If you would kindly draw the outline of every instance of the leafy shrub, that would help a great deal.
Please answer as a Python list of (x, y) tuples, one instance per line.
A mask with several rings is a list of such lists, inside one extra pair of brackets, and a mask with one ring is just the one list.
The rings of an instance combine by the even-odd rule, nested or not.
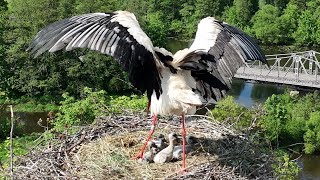
[[(26, 154), (29, 150), (34, 144), (34, 140), (39, 137), (38, 136), (37, 134), (31, 134), (31, 135), (20, 137), (14, 138), (13, 141), (13, 145), (14, 161), (17, 159), (15, 157)], [(0, 168), (2, 165), (2, 168), (8, 168), (10, 164), (10, 160), (9, 162), (10, 156), (10, 139), (8, 138), (2, 142), (0, 142)]]
[(253, 119), (254, 113), (251, 112), (246, 108), (234, 102), (234, 98), (231, 96), (227, 96), (227, 97), (217, 103), (216, 107), (211, 111), (211, 115), (216, 119), (219, 121), (231, 124), (235, 124), (237, 128), (238, 127), (248, 127)]
[(54, 121), (54, 129), (58, 131), (63, 131), (67, 127), (91, 123), (95, 120), (96, 117), (103, 114), (106, 115), (113, 113), (122, 113), (124, 109), (129, 110), (139, 111), (144, 109), (147, 105), (147, 98), (143, 96), (134, 95), (128, 96), (107, 96), (106, 92), (104, 91), (93, 92), (92, 89), (85, 87), (80, 99), (78, 100), (66, 93), (62, 94), (64, 99), (61, 103), (61, 105)]
[(275, 140), (278, 144), (278, 139), (284, 128), (284, 124), (286, 123), (288, 116), (288, 114), (287, 109), (285, 105), (287, 100), (287, 96), (283, 96), (273, 95), (271, 97), (267, 99), (264, 106), (267, 114), (266, 115), (263, 119), (260, 125), (265, 131), (265, 135), (269, 140), (274, 142)]
[(105, 95), (105, 91), (94, 92), (89, 88), (84, 88), (82, 96), (82, 99), (78, 100), (77, 101), (74, 97), (70, 97), (68, 93), (64, 93), (63, 96), (64, 100), (61, 102), (61, 106), (59, 108), (59, 113), (56, 114), (56, 118), (54, 121), (54, 129), (58, 131), (63, 131), (67, 127), (89, 123), (93, 122), (96, 116), (101, 115), (101, 109), (106, 103)]
[(310, 116), (310, 118), (306, 123), (307, 130), (305, 134), (304, 135), (305, 147), (305, 151), (307, 154), (311, 154), (316, 151), (320, 151), (320, 111), (316, 111), (318, 112), (312, 112)]
[(148, 103), (148, 101), (146, 97), (144, 96), (133, 95), (129, 96), (109, 96), (108, 98), (109, 112), (116, 113), (120, 113), (125, 109), (127, 110), (140, 111), (146, 108)]
[(320, 108), (319, 97), (318, 92), (311, 93), (301, 97), (295, 96), (291, 97), (287, 91), (285, 94), (279, 95), (274, 95), (268, 98), (265, 105), (266, 114), (262, 120), (259, 125), (263, 129), (265, 133), (265, 137), (272, 142), (278, 144), (285, 145), (295, 143), (305, 142), (305, 152), (309, 154), (320, 150), (320, 129)]
[(274, 170), (274, 172), (277, 177), (277, 179), (283, 180), (287, 180), (296, 179), (300, 170), (298, 166), (295, 162), (291, 161), (289, 156), (288, 153), (285, 152), (280, 150), (276, 150), (278, 151), (275, 151), (276, 160), (274, 164), (272, 166)]
[(10, 127), (10, 120), (4, 115), (6, 111), (6, 105), (5, 105), (8, 99), (7, 98), (5, 93), (0, 90), (0, 140), (5, 139), (9, 133)]

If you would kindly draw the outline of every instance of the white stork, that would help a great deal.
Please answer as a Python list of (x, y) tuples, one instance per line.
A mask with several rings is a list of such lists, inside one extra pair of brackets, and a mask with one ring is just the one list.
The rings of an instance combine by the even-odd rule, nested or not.
[(163, 48), (154, 47), (150, 39), (141, 28), (134, 14), (126, 11), (117, 11), (112, 13), (93, 13), (80, 15), (58, 21), (49, 25), (40, 31), (33, 40), (29, 48), (32, 54), (36, 57), (46, 51), (53, 52), (60, 50), (64, 48), (68, 51), (78, 48), (86, 48), (97, 51), (103, 54), (111, 55), (121, 66), (123, 70), (128, 72), (129, 79), (133, 86), (143, 93), (146, 92), (149, 101), (148, 110), (150, 106), (153, 121), (149, 135), (140, 153), (136, 158), (142, 158), (145, 148), (153, 133), (156, 125), (157, 115), (182, 115), (183, 156), (182, 157), (183, 161), (182, 168), (185, 169), (185, 137), (186, 135), (184, 114), (194, 114), (199, 106), (210, 103), (215, 103), (222, 98), (231, 87), (231, 81), (238, 68), (246, 61), (255, 60), (260, 60), (265, 63), (266, 59), (259, 47), (250, 37), (240, 30), (224, 22), (219, 21), (212, 17), (208, 17), (201, 20), (199, 24), (195, 39), (191, 47), (178, 51), (174, 55)]

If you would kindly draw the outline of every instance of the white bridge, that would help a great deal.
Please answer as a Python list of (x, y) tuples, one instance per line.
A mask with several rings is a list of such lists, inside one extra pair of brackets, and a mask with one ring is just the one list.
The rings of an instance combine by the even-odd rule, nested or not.
[(317, 56), (320, 57), (320, 53), (312, 50), (308, 51), (300, 52), (284, 54), (267, 55), (267, 61), (270, 67), (264, 64), (259, 61), (254, 61), (246, 64), (240, 68), (238, 70), (234, 77), (248, 80), (253, 80), (267, 82), (300, 86), (311, 87), (316, 88), (320, 88), (320, 64), (318, 61)]

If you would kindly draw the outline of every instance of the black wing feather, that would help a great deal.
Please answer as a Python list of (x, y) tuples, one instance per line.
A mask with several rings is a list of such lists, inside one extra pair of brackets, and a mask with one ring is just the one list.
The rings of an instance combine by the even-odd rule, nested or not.
[[(92, 50), (98, 51), (104, 54), (110, 55), (121, 65), (122, 69), (128, 72), (130, 82), (140, 91), (144, 93), (146, 90), (149, 98), (155, 90), (158, 98), (162, 92), (161, 87), (160, 77), (156, 63), (155, 53), (153, 50), (153, 46), (149, 38), (144, 33), (136, 34), (130, 28), (135, 28), (135, 31), (140, 28), (133, 14), (126, 12), (116, 12), (114, 13), (97, 13), (85, 14), (61, 20), (48, 25), (48, 26), (41, 30), (32, 41), (28, 49), (36, 57), (47, 51), (54, 52), (64, 48), (67, 50), (72, 50), (76, 48), (88, 48)], [(122, 16), (119, 21), (112, 18)]]
[[(260, 48), (252, 38), (239, 29), (210, 17), (204, 19), (204, 21), (199, 23), (197, 35), (194, 43), (191, 47), (191, 53), (194, 53), (201, 57), (198, 61), (196, 57), (194, 61), (186, 61), (178, 67), (187, 70), (191, 70), (191, 74), (197, 82), (197, 90), (206, 101), (214, 103), (221, 99), (231, 87), (232, 78), (238, 69), (240, 67), (246, 62), (253, 60), (259, 60), (266, 63), (266, 59)], [(213, 42), (212, 39), (216, 39)]]

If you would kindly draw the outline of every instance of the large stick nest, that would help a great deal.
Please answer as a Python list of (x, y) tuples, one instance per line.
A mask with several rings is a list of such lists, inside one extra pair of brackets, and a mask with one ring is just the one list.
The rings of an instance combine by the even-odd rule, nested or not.
[[(203, 116), (188, 117), (186, 125), (187, 129), (187, 133), (199, 138), (200, 144), (193, 152), (187, 155), (187, 173), (180, 173), (181, 161), (172, 162), (163, 164), (146, 163), (130, 159), (138, 153), (143, 144), (151, 124), (151, 119), (139, 114), (129, 114), (127, 115), (117, 115), (102, 117), (98, 117), (95, 123), (89, 126), (81, 127), (79, 131), (73, 135), (61, 134), (49, 144), (31, 150), (29, 154), (20, 158), (16, 161), (14, 173), (14, 179), (131, 179), (246, 179), (266, 179), (275, 178), (270, 165), (275, 161), (271, 151), (267, 148), (257, 136), (240, 133), (207, 117)], [(158, 133), (166, 134), (173, 132), (180, 132), (180, 117), (171, 117), (169, 118), (161, 118), (156, 129), (155, 137)]]

